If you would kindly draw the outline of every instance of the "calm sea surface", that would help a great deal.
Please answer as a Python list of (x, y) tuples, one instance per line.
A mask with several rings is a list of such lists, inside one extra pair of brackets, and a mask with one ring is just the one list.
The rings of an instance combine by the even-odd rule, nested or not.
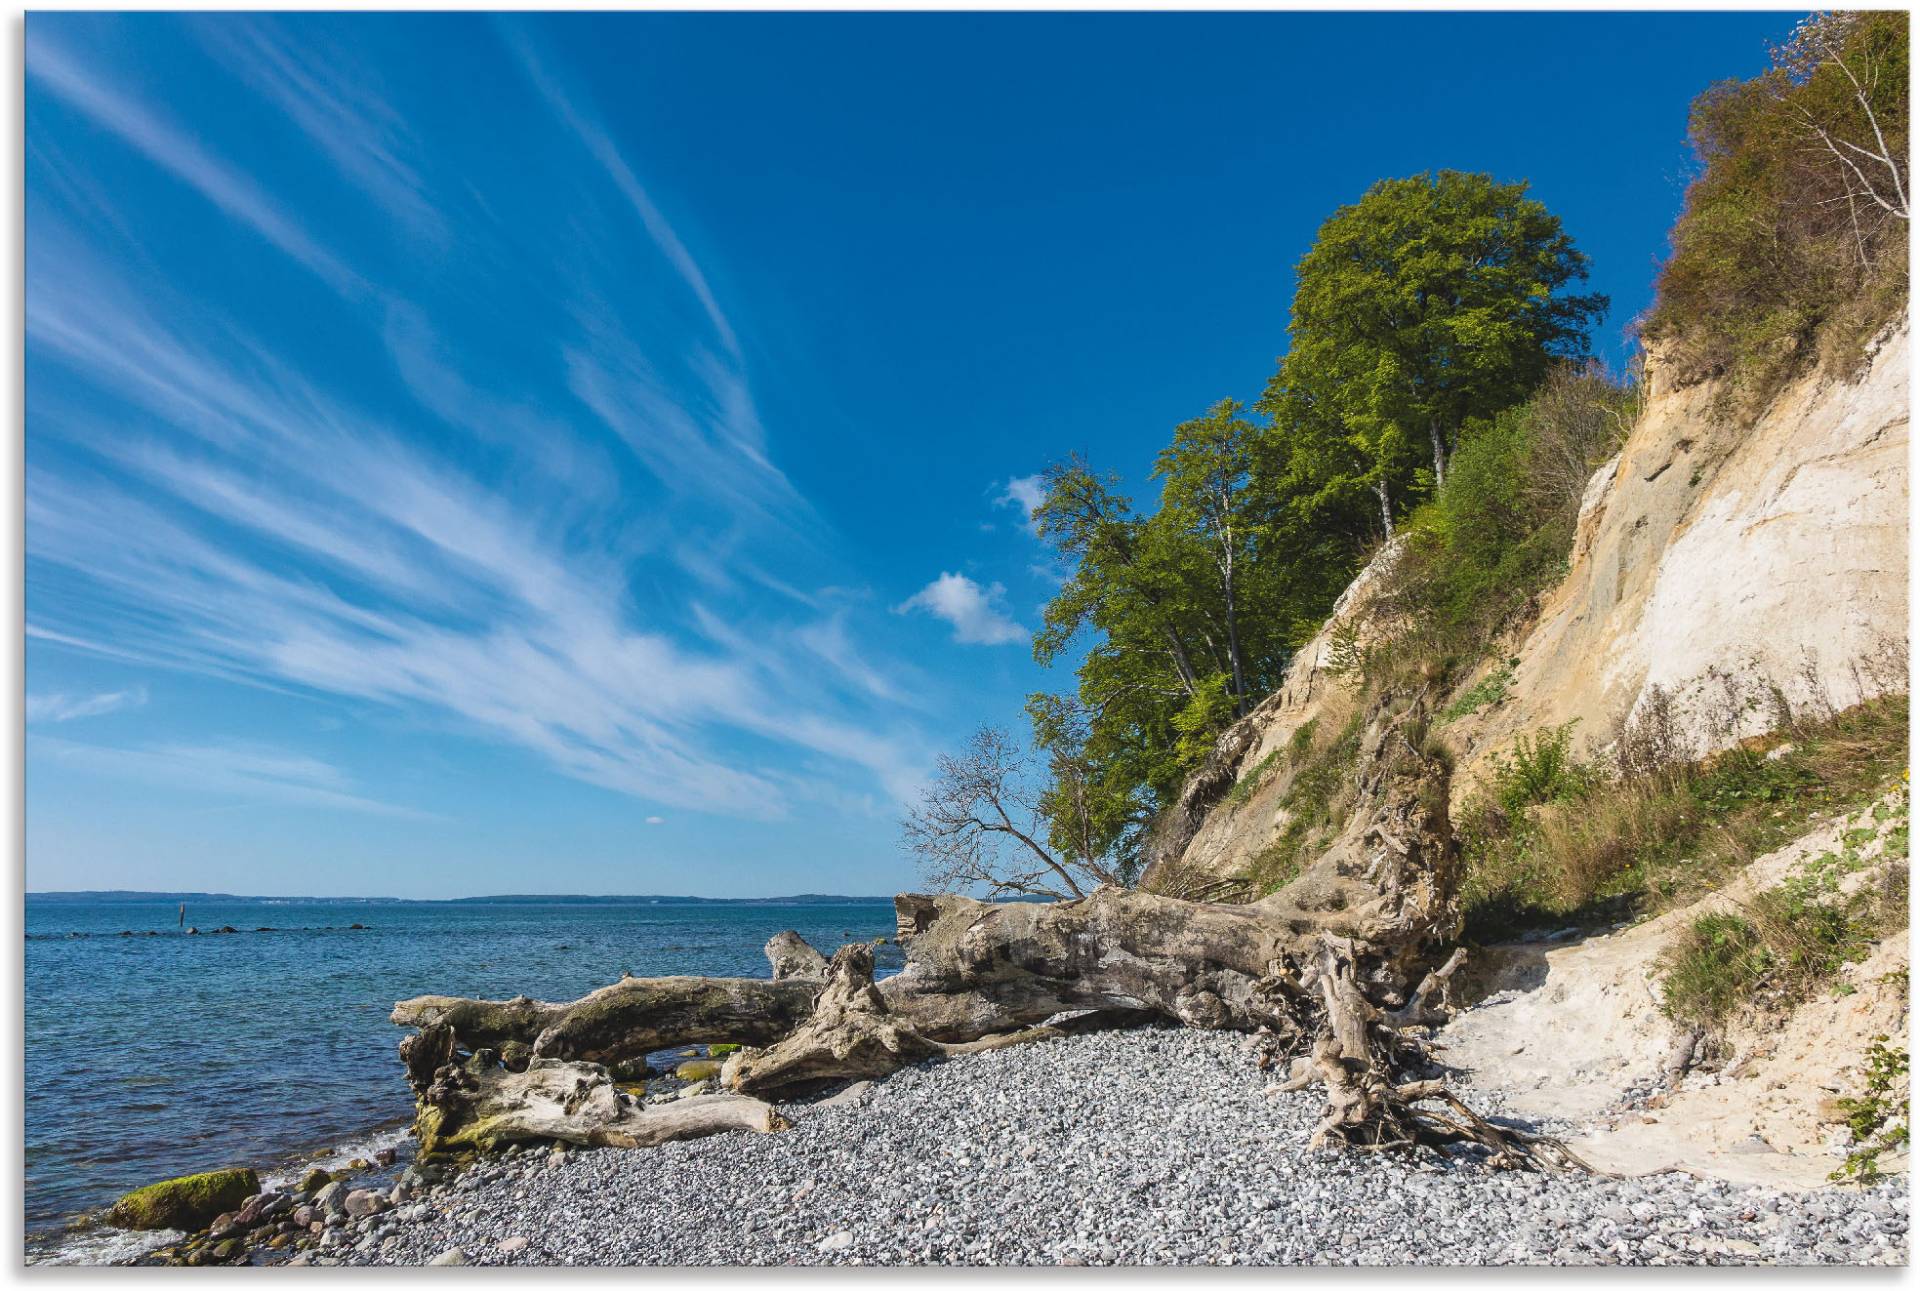
[[(631, 973), (769, 976), (761, 947), (771, 935), (791, 927), (827, 954), (845, 941), (893, 934), (893, 907), (883, 901), (821, 905), (312, 903), (245, 901), (188, 905), (187, 918), (203, 935), (180, 935), (175, 903), (54, 902), (28, 899), (25, 911), (25, 1211), (29, 1249), (45, 1251), (68, 1220), (148, 1181), (233, 1163), (280, 1169), (318, 1150), (391, 1137), (410, 1118), (411, 1102), (395, 1052), (403, 1031), (386, 1020), (395, 1000), (427, 993), (568, 1000)], [(233, 935), (205, 935), (224, 924), (243, 930)]]

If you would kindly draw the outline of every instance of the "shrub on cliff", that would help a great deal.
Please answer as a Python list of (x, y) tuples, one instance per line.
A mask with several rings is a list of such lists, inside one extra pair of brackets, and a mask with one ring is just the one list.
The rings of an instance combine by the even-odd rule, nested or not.
[(1890, 11), (1823, 14), (1809, 19), (1773, 55), (1773, 67), (1756, 79), (1718, 83), (1694, 102), (1689, 131), (1701, 166), (1671, 237), (1672, 253), (1658, 279), (1656, 303), (1643, 324), (1646, 338), (1670, 343), (1689, 375), (1732, 374), (1750, 400), (1762, 397), (1815, 352), (1841, 370), (1858, 362), (1861, 344), (1874, 329), (1905, 308), (1908, 266), (1908, 14)]

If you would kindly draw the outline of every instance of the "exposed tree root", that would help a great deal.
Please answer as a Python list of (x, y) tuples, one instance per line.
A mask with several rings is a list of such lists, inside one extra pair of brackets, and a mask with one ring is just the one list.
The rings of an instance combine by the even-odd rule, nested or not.
[[(1578, 1159), (1552, 1140), (1492, 1125), (1430, 1078), (1430, 1046), (1414, 1032), (1446, 1018), (1448, 985), (1461, 953), (1436, 966), (1437, 951), (1457, 930), (1458, 855), (1446, 817), (1446, 764), (1424, 753), (1406, 731), (1425, 716), (1419, 698), (1385, 696), (1360, 742), (1354, 814), (1332, 846), (1300, 878), (1264, 901), (1239, 906), (1194, 902), (1108, 887), (1071, 902), (993, 904), (956, 896), (902, 895), (895, 904), (906, 969), (876, 985), (871, 946), (843, 946), (828, 964), (793, 932), (768, 944), (775, 979), (630, 978), (570, 1004), (423, 997), (396, 1005), (393, 1021), (422, 1028), (401, 1050), (420, 1103), (423, 1140), (442, 1141), (493, 1116), (521, 1089), (493, 1072), (539, 1074), (543, 1097), (566, 1112), (575, 1141), (640, 1141), (627, 1110), (601, 1096), (593, 1062), (632, 1067), (650, 1052), (688, 1043), (734, 1042), (749, 1046), (726, 1060), (721, 1081), (737, 1092), (772, 1095), (828, 1081), (870, 1079), (920, 1061), (1052, 1037), (1055, 1015), (1092, 1010), (1098, 1019), (1158, 1017), (1188, 1026), (1262, 1033), (1271, 1059), (1292, 1058), (1288, 1089), (1323, 1084), (1328, 1104), (1313, 1141), (1371, 1150), (1470, 1142), (1486, 1147), (1495, 1165), (1579, 1166)], [(510, 1123), (517, 1128), (555, 1122), (545, 1106)], [(575, 1081), (556, 1105), (549, 1086)], [(537, 1060), (573, 1059), (566, 1072)]]

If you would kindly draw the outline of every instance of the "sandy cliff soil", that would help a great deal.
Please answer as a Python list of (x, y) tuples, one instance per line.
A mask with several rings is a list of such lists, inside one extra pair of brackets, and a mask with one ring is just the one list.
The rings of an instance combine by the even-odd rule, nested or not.
[[(1585, 498), (1570, 569), (1517, 649), (1509, 700), (1446, 729), (1460, 757), (1455, 803), (1520, 732), (1573, 721), (1578, 743), (1590, 749), (1608, 741), (1652, 685), (1676, 694), (1700, 752), (1710, 751), (1711, 669), (1777, 682), (1796, 703), (1817, 696), (1846, 707), (1878, 689), (1855, 665), (1892, 645), (1904, 654), (1907, 614), (1909, 343), (1904, 321), (1875, 345), (1868, 366), (1850, 382), (1812, 374), (1787, 387), (1750, 426), (1715, 416), (1715, 384), (1668, 388), (1658, 361), (1650, 363), (1648, 402), (1619, 456), (1595, 475)], [(1764, 727), (1769, 714), (1757, 709), (1746, 714), (1746, 735)]]
[[(1884, 862), (1905, 860), (1882, 851), (1905, 812), (1876, 823), (1871, 811), (1824, 820), (1799, 840), (1757, 860), (1732, 882), (1701, 902), (1608, 935), (1515, 943), (1481, 950), (1466, 984), (1491, 994), (1440, 1032), (1446, 1060), (1466, 1072), (1475, 1087), (1501, 1091), (1512, 1114), (1575, 1126), (1572, 1146), (1597, 1167), (1633, 1174), (1679, 1169), (1738, 1182), (1803, 1187), (1820, 1185), (1840, 1162), (1837, 1097), (1860, 1093), (1866, 1050), (1877, 1035), (1906, 1035), (1908, 949), (1902, 940), (1882, 942), (1866, 960), (1846, 966), (1838, 989), (1826, 990), (1791, 1013), (1747, 1024), (1729, 1035), (1731, 1051), (1715, 1071), (1681, 1071), (1695, 1055), (1691, 1040), (1661, 1014), (1655, 964), (1673, 935), (1709, 911), (1732, 909), (1839, 849), (1845, 833), (1866, 826), (1878, 833), (1861, 851)], [(1882, 801), (1904, 809), (1904, 787)], [(1887, 1157), (1882, 1169), (1905, 1169), (1905, 1158)], [(1869, 870), (1844, 881), (1866, 881)]]

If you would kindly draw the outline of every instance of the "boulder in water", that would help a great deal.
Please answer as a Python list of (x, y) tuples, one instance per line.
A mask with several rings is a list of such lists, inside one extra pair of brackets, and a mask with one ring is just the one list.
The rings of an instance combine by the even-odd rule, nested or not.
[(247, 1199), (261, 1190), (256, 1173), (251, 1168), (228, 1168), (156, 1182), (126, 1194), (108, 1212), (109, 1223), (137, 1230), (174, 1229), (197, 1230), (227, 1211), (237, 1211)]

